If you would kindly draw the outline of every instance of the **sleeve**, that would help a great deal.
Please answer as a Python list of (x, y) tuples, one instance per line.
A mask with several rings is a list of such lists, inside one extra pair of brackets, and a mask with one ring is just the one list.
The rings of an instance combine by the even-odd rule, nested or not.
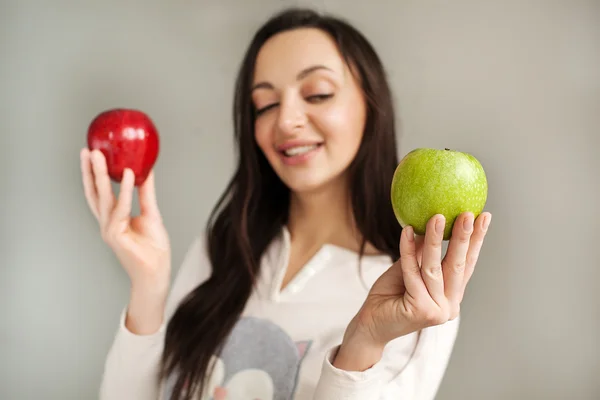
[(158, 331), (150, 335), (135, 335), (125, 327), (126, 308), (122, 310), (114, 339), (106, 358), (100, 388), (100, 400), (154, 400), (159, 399), (159, 393), (160, 383), (158, 379), (159, 369), (164, 343), (165, 332), (168, 321), (178, 305), (187, 294), (209, 277), (211, 269), (205, 249), (204, 236), (195, 239), (190, 246), (177, 273), (167, 300), (163, 322)]
[(313, 400), (434, 400), (448, 364), (458, 332), (459, 318), (444, 324), (427, 328), (419, 332), (415, 348), (407, 363), (403, 365), (398, 365), (399, 353), (406, 351), (400, 343), (391, 342), (386, 346), (382, 359), (370, 369), (363, 371), (346, 371), (335, 368), (332, 363), (339, 348), (339, 345), (330, 350), (324, 360), (320, 377)]

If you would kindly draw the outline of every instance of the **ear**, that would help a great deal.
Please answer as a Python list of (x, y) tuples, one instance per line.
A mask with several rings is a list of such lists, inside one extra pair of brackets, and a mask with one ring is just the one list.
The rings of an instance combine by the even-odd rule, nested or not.
[(300, 342), (295, 342), (296, 346), (299, 356), (300, 360), (301, 358), (302, 360), (308, 351), (312, 343), (312, 341), (298, 341)]

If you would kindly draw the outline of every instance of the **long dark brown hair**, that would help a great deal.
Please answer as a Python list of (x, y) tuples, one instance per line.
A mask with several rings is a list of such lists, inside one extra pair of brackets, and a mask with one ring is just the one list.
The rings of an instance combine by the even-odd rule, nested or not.
[(360, 149), (350, 166), (350, 193), (355, 222), (363, 238), (360, 255), (364, 254), (365, 243), (369, 240), (380, 252), (390, 255), (395, 261), (399, 256), (398, 246), (401, 229), (395, 218), (390, 201), (390, 187), (394, 171), (398, 163), (395, 132), (395, 118), (391, 93), (383, 66), (373, 47), (361, 33), (341, 19), (302, 8), (292, 8), (280, 12), (267, 21), (255, 34), (243, 59), (236, 82), (233, 114), (238, 164), (235, 172), (212, 212), (207, 224), (207, 249), (212, 266), (212, 276), (184, 298), (168, 324), (162, 363), (162, 379), (176, 373), (177, 377), (171, 400), (189, 399), (191, 394), (204, 391), (204, 384), (208, 376), (211, 357), (219, 354), (229, 334), (243, 311), (250, 296), (259, 272), (261, 256), (269, 244), (281, 231), (288, 218), (290, 192), (276, 174), (254, 140), (255, 109), (251, 100), (251, 88), (257, 54), (267, 40), (280, 32), (300, 28), (317, 28), (329, 34), (335, 41), (340, 52), (360, 83), (366, 100), (367, 114), (365, 129)]

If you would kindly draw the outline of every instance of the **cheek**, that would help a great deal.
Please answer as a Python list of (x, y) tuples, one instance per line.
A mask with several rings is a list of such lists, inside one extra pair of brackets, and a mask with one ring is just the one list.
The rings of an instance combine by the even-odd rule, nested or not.
[(260, 149), (264, 152), (267, 157), (269, 157), (269, 154), (272, 149), (272, 143), (273, 143), (270, 132), (271, 132), (264, 120), (257, 120), (255, 123), (255, 139)]
[(341, 105), (325, 110), (322, 120), (322, 131), (326, 133), (326, 140), (333, 145), (331, 150), (349, 153), (348, 156), (353, 157), (357, 150), (361, 142), (365, 123), (364, 110), (355, 105)]

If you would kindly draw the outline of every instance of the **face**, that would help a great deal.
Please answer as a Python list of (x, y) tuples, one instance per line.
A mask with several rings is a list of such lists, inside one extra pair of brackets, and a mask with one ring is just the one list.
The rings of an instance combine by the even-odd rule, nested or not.
[(255, 123), (255, 139), (271, 165), (282, 181), (294, 192), (308, 192), (318, 190), (333, 182), (343, 180), (347, 169), (358, 151), (362, 138), (366, 115), (366, 107), (360, 86), (342, 58), (334, 41), (325, 33), (316, 29), (299, 29), (278, 34), (264, 44), (256, 60), (252, 99), (257, 113)]

